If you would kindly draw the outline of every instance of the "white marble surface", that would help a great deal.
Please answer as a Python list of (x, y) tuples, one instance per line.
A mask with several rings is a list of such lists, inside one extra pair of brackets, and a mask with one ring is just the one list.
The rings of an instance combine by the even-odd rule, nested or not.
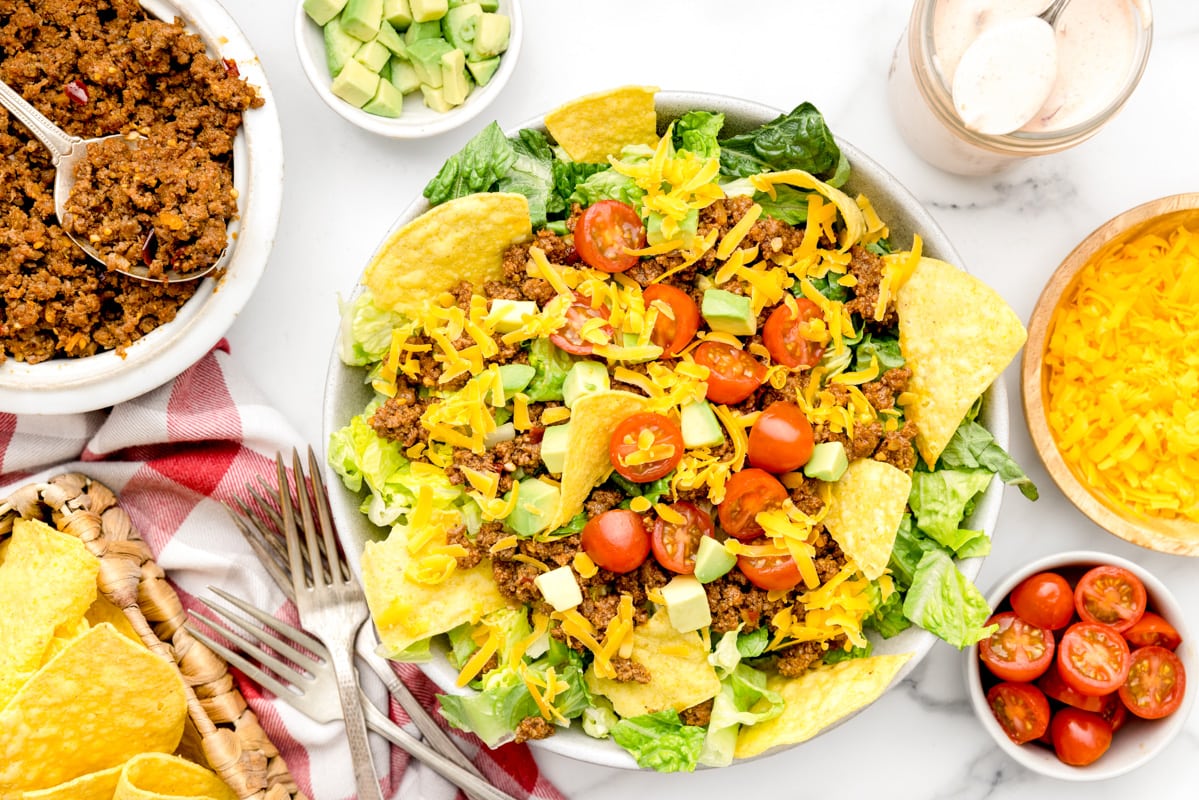
[[(224, 0), (265, 62), (284, 125), (287, 188), (278, 239), (262, 285), (228, 335), (235, 356), (308, 439), (322, 443), (320, 412), (326, 365), (337, 324), (336, 293), (347, 291), (391, 222), (442, 162), (491, 117), (511, 126), (579, 94), (629, 82), (739, 96), (787, 109), (807, 99), (822, 109), (834, 131), (872, 155), (914, 192), (954, 241), (968, 269), (989, 281), (1026, 320), (1044, 282), (1063, 256), (1092, 229), (1118, 212), (1158, 196), (1199, 189), (1199, 106), (1192, 97), (1199, 66), (1199, 1), (1156, 0), (1154, 49), (1141, 85), (1119, 117), (1095, 138), (1072, 151), (1028, 162), (996, 178), (957, 179), (932, 169), (906, 150), (889, 117), (885, 96), (886, 72), (910, 6), (902, 0), (721, 0), (609, 0), (600, 4), (568, 0), (525, 0), (526, 35), (523, 54), (504, 96), (467, 129), (427, 141), (390, 141), (354, 128), (323, 106), (301, 73), (291, 36), (292, 4), (276, 0)], [(816, 795), (972, 798), (1194, 796), (1199, 789), (1199, 714), (1161, 757), (1132, 774), (1101, 784), (1064, 784), (1037, 777), (1005, 757), (989, 740), (966, 703), (961, 654), (939, 644), (909, 680), (851, 722), (793, 751), (749, 764), (691, 775), (661, 775), (614, 771), (541, 755), (542, 766), (572, 800), (618, 797), (727, 798), (741, 791), (777, 798)], [(1033, 452), (1023, 421), (1015, 364), (1006, 374), (1013, 423), (1011, 450), (1041, 487), (1042, 498), (1033, 505), (1009, 489), (991, 554), (978, 581), (984, 590), (1025, 560), (1064, 549), (1095, 548), (1132, 558), (1157, 573), (1199, 617), (1199, 562), (1146, 552), (1102, 532), (1063, 499)]]

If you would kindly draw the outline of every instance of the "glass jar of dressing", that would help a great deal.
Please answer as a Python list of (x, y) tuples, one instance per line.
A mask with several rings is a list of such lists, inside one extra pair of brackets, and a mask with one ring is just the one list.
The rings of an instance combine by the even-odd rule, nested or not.
[(1152, 36), (1150, 0), (1077, 0), (1067, 5), (1052, 29), (1036, 18), (1049, 4), (1049, 0), (915, 0), (909, 24), (897, 46), (889, 76), (889, 99), (895, 123), (908, 145), (927, 162), (948, 172), (966, 175), (994, 174), (1025, 158), (1062, 151), (1093, 136), (1119, 111), (1136, 86), (1147, 62)]

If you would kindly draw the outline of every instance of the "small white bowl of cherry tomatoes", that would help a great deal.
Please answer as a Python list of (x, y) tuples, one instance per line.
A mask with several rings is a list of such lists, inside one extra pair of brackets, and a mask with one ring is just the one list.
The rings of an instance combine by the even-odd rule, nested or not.
[(996, 631), (967, 651), (967, 689), (976, 714), (1003, 751), (1032, 771), (1064, 780), (1081, 781), (1101, 780), (1124, 774), (1150, 761), (1182, 730), (1194, 700), (1194, 690), (1187, 690), (1185, 674), (1199, 675), (1199, 658), (1181, 606), (1163, 583), (1134, 562), (1100, 552), (1072, 551), (1045, 557), (1024, 567), (997, 584), (988, 598)]

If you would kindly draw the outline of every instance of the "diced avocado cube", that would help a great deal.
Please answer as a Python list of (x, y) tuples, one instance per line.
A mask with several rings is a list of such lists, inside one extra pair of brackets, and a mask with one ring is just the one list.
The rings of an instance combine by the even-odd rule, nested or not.
[(738, 336), (752, 336), (756, 331), (757, 318), (752, 310), (751, 301), (749, 297), (718, 289), (708, 289), (704, 293), (701, 305), (701, 313), (710, 328), (714, 331), (726, 332)]
[(548, 472), (559, 476), (563, 470), (569, 439), (570, 423), (563, 424), (546, 427), (544, 431), (540, 449), (540, 456)]
[(391, 83), (391, 59), (395, 56), (391, 56), (383, 65), (378, 72), (379, 75), (382, 81)]
[[(668, 237), (663, 234), (662, 229), (663, 218), (660, 213), (651, 211), (648, 215), (646, 223), (647, 244), (652, 246), (667, 241)], [(698, 225), (698, 211), (694, 209), (689, 209), (682, 221), (678, 223), (678, 232), (674, 234), (673, 238), (682, 238), (688, 234), (693, 236), (697, 233)]]
[(408, 0), (384, 0), (383, 17), (396, 31), (406, 31), (413, 21)]
[(336, 17), (324, 26), (323, 33), (327, 66), (332, 77), (336, 77), (347, 62), (351, 60), (362, 44), (359, 40), (345, 32), (340, 23), (340, 18)]
[[(660, 354), (661, 348), (653, 345), (651, 341), (650, 345), (657, 348), (651, 354), (635, 358), (628, 355), (622, 355), (620, 360), (630, 363), (643, 363), (656, 360)], [(640, 347), (637, 334), (626, 332), (622, 333), (621, 342), (622, 346), (626, 348)]]
[(829, 482), (838, 481), (847, 469), (848, 465), (847, 455), (843, 444), (838, 441), (821, 442), (814, 446), (810, 457), (803, 469), (804, 474), (808, 477)]
[(379, 116), (393, 118), (401, 117), (404, 99), (403, 95), (390, 81), (381, 78), (374, 97), (362, 107), (364, 111)]
[(420, 87), (425, 105), (429, 108), (440, 113), (444, 113), (451, 110), (455, 107), (450, 104), (445, 99), (441, 88), (433, 88), (423, 82)]
[(408, 0), (414, 22), (425, 22), (439, 20), (446, 15), (448, 8), (448, 0)]
[(346, 5), (347, 0), (304, 0), (303, 7), (308, 16), (317, 24), (323, 26), (336, 17)]
[(422, 84), (432, 88), (441, 88), (444, 80), (441, 57), (453, 49), (443, 38), (431, 38), (418, 40), (409, 46), (409, 58)]
[(391, 52), (376, 40), (369, 42), (363, 43), (353, 57), (372, 71), (378, 73), (389, 60)]
[(443, 35), (453, 46), (462, 49), (466, 54), (471, 54), (479, 20), (484, 13), (478, 2), (469, 2), (450, 8), (446, 15), (441, 20)]
[(672, 627), (682, 633), (695, 631), (710, 625), (712, 620), (707, 594), (701, 582), (691, 575), (677, 575), (660, 590)]
[(332, 80), (331, 89), (334, 94), (354, 106), (360, 108), (373, 99), (377, 91), (380, 80), (379, 75), (369, 69), (359, 61), (352, 59), (344, 65), (340, 73)]
[(391, 69), (391, 82), (401, 93), (406, 94), (416, 91), (420, 85), (420, 79), (410, 62), (393, 56), (390, 63)]
[(391, 24), (384, 20), (380, 26), (379, 32), (375, 41), (381, 44), (389, 50), (391, 54), (402, 57), (407, 58), (408, 48), (402, 37)]
[(537, 314), (538, 308), (534, 301), (516, 300), (511, 300), (503, 298), (497, 298), (492, 300), (487, 319), (492, 322), (496, 331), (502, 333), (507, 333), (515, 330), (521, 326), (525, 318)]
[(498, 10), (499, 6), (498, 0), (478, 0), (484, 12), (494, 12)]
[(696, 553), (694, 576), (701, 583), (709, 583), (728, 573), (737, 562), (737, 558), (726, 549), (724, 545), (711, 536), (704, 536), (700, 540)]
[(474, 44), (474, 54), (476, 58), (483, 59), (498, 55), (508, 48), (510, 33), (510, 19), (507, 15), (489, 12), (485, 12), (479, 21)]
[(465, 66), (465, 53), (460, 49), (456, 48), (442, 55), (441, 62), (443, 81), (443, 93), (447, 102), (457, 106), (463, 104), (472, 88), (471, 82)]
[(720, 445), (725, 442), (724, 432), (711, 407), (706, 400), (700, 400), (681, 406), (680, 413), (681, 429), (685, 447), (689, 448)]
[(404, 34), (404, 40), (406, 44), (410, 46), (414, 43), (419, 40), (431, 38), (441, 38), (441, 28), (440, 21), (435, 20), (427, 22), (413, 22), (406, 30)]
[(467, 61), (467, 67), (478, 86), (485, 86), (491, 79), (499, 68), (500, 62), (499, 56), (481, 61)]
[[(508, 527), (517, 535), (528, 537), (545, 530), (557, 509), (560, 493), (558, 487), (534, 478), (528, 478), (518, 483), (516, 489), (518, 495), (514, 509), (505, 520)], [(510, 494), (504, 497), (509, 499)]]
[(600, 362), (588, 360), (581, 360), (574, 363), (567, 374), (563, 384), (563, 398), (567, 407), (572, 408), (577, 399), (585, 395), (605, 391), (610, 388), (609, 374), (606, 365)]
[(346, 32), (364, 42), (370, 41), (376, 37), (382, 20), (383, 8), (383, 0), (349, 0), (340, 15), (342, 27)]
[(570, 566), (563, 566), (538, 575), (533, 582), (545, 599), (558, 612), (566, 611), (579, 605), (582, 601), (581, 589)]
[(513, 363), (500, 365), (499, 369), (501, 382), (504, 393), (509, 396), (523, 390), (533, 378), (536, 372), (535, 368), (526, 364)]

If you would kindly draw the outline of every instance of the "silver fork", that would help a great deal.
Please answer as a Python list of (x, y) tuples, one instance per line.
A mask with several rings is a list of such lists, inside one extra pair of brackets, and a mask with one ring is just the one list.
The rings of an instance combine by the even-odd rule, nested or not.
[[(341, 719), (336, 680), (322, 645), (293, 626), (266, 613), (214, 586), (209, 586), (211, 591), (242, 613), (211, 599), (196, 598), (213, 616), (192, 612), (190, 616), (234, 644), (227, 647), (190, 622), (185, 625), (191, 634), (259, 684), (319, 723)], [(484, 800), (515, 800), (474, 773), (466, 770), (403, 730), (360, 693), (361, 701), (369, 727), (474, 797)]]

